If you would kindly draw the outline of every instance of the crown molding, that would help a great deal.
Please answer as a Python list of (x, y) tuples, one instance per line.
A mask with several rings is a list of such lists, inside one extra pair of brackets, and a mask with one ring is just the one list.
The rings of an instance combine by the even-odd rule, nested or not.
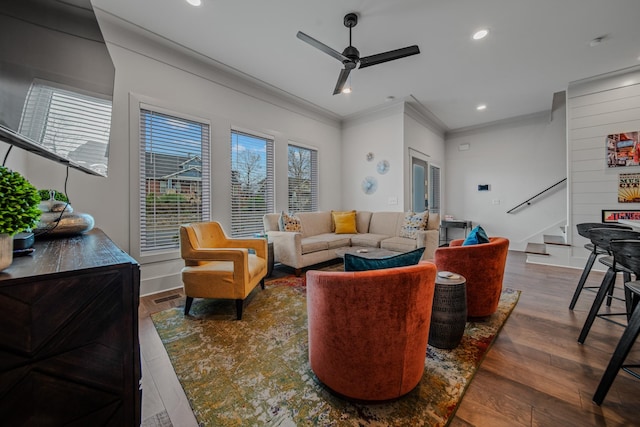
[(537, 122), (542, 120), (547, 122), (550, 114), (550, 110), (547, 110), (538, 112), (499, 120), (471, 126), (451, 130), (445, 133), (445, 140), (451, 137), (458, 137), (484, 130), (490, 130), (491, 128), (498, 127), (516, 125), (521, 125), (528, 122)]
[(101, 26), (105, 26), (109, 31), (103, 31), (107, 45), (111, 44), (191, 74), (196, 75), (210, 82), (303, 116), (316, 120), (338, 128), (343, 117), (287, 92), (234, 68), (139, 26), (125, 19), (99, 8), (95, 7), (96, 15)]

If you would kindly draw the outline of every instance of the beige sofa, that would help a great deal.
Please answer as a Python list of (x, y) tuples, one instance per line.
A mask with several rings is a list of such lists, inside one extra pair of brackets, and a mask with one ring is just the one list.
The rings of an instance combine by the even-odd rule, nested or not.
[(332, 216), (330, 211), (299, 213), (295, 215), (301, 220), (302, 232), (279, 231), (279, 213), (265, 215), (263, 219), (264, 228), (270, 242), (273, 242), (275, 261), (293, 268), (299, 273), (302, 268), (337, 258), (335, 250), (347, 246), (379, 247), (393, 251), (406, 252), (421, 247), (426, 247), (423, 259), (432, 259), (439, 242), (439, 226), (440, 220), (438, 214), (429, 214), (426, 230), (418, 231), (415, 239), (400, 237), (405, 216), (405, 212), (378, 212), (356, 211), (356, 218), (357, 234), (337, 234), (332, 231)]

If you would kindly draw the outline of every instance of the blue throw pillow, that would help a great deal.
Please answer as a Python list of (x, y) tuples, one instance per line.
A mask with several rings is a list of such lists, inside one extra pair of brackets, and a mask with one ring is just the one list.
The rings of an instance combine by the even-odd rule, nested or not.
[(371, 259), (352, 254), (346, 253), (344, 257), (344, 271), (361, 271), (382, 269), (405, 266), (414, 265), (418, 264), (426, 248), (422, 247), (415, 250), (397, 255), (383, 258)]
[(469, 234), (464, 241), (462, 245), (463, 246), (473, 245), (485, 243), (489, 243), (490, 241), (484, 229), (480, 226), (475, 226)]

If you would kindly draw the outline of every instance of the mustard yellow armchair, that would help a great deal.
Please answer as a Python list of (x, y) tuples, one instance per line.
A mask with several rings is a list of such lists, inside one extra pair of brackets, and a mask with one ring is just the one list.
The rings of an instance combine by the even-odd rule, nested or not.
[[(264, 279), (267, 274), (267, 239), (250, 239), (228, 238), (218, 221), (198, 223), (185, 224), (180, 227), (180, 243), (181, 255), (185, 262), (185, 266), (181, 272), (186, 297), (185, 315), (188, 315), (194, 298), (210, 298), (235, 299), (236, 305), (237, 319), (241, 320), (244, 300), (258, 284), (264, 289)], [(249, 253), (249, 249), (253, 249), (254, 253)]]

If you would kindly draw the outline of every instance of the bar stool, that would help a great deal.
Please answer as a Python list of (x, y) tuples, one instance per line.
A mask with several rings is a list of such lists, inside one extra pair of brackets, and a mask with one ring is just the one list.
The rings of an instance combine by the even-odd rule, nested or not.
[[(620, 369), (630, 374), (636, 378), (640, 379), (640, 374), (630, 369), (633, 368), (640, 368), (639, 364), (624, 364), (625, 360), (634, 344), (640, 332), (640, 305), (637, 304), (640, 300), (640, 281), (634, 281), (625, 283), (625, 292), (628, 315), (628, 323), (622, 336), (617, 345), (592, 399), (596, 404), (601, 405), (612, 384)], [(630, 240), (611, 242), (611, 248), (615, 256), (619, 263), (634, 271), (637, 278), (640, 271), (640, 241)]]
[[(598, 256), (603, 255), (610, 255), (608, 251), (599, 247), (592, 242), (590, 242), (584, 245), (585, 249), (589, 250), (590, 254), (588, 258), (571, 301), (569, 308), (573, 310), (580, 294), (583, 289), (595, 292), (596, 286), (584, 286), (595, 261)], [(611, 228), (631, 230), (631, 227), (614, 223), (581, 223), (576, 226), (579, 235), (586, 238), (590, 239), (589, 231), (594, 228)]]
[[(607, 298), (607, 306), (610, 306), (612, 298), (620, 299), (613, 296), (617, 273), (622, 272), (624, 277), (624, 283), (631, 281), (631, 275), (633, 271), (617, 263), (615, 257), (611, 256), (606, 256), (599, 259), (600, 262), (608, 267), (608, 269), (599, 287), (596, 297), (593, 302), (578, 339), (579, 343), (583, 344), (596, 317), (624, 326), (626, 326), (609, 318), (610, 316), (627, 315), (627, 312), (621, 313), (598, 313), (606, 296)], [(592, 228), (589, 233), (591, 240), (597, 246), (611, 253), (611, 242), (615, 240), (640, 240), (640, 232), (620, 229), (602, 228)]]

